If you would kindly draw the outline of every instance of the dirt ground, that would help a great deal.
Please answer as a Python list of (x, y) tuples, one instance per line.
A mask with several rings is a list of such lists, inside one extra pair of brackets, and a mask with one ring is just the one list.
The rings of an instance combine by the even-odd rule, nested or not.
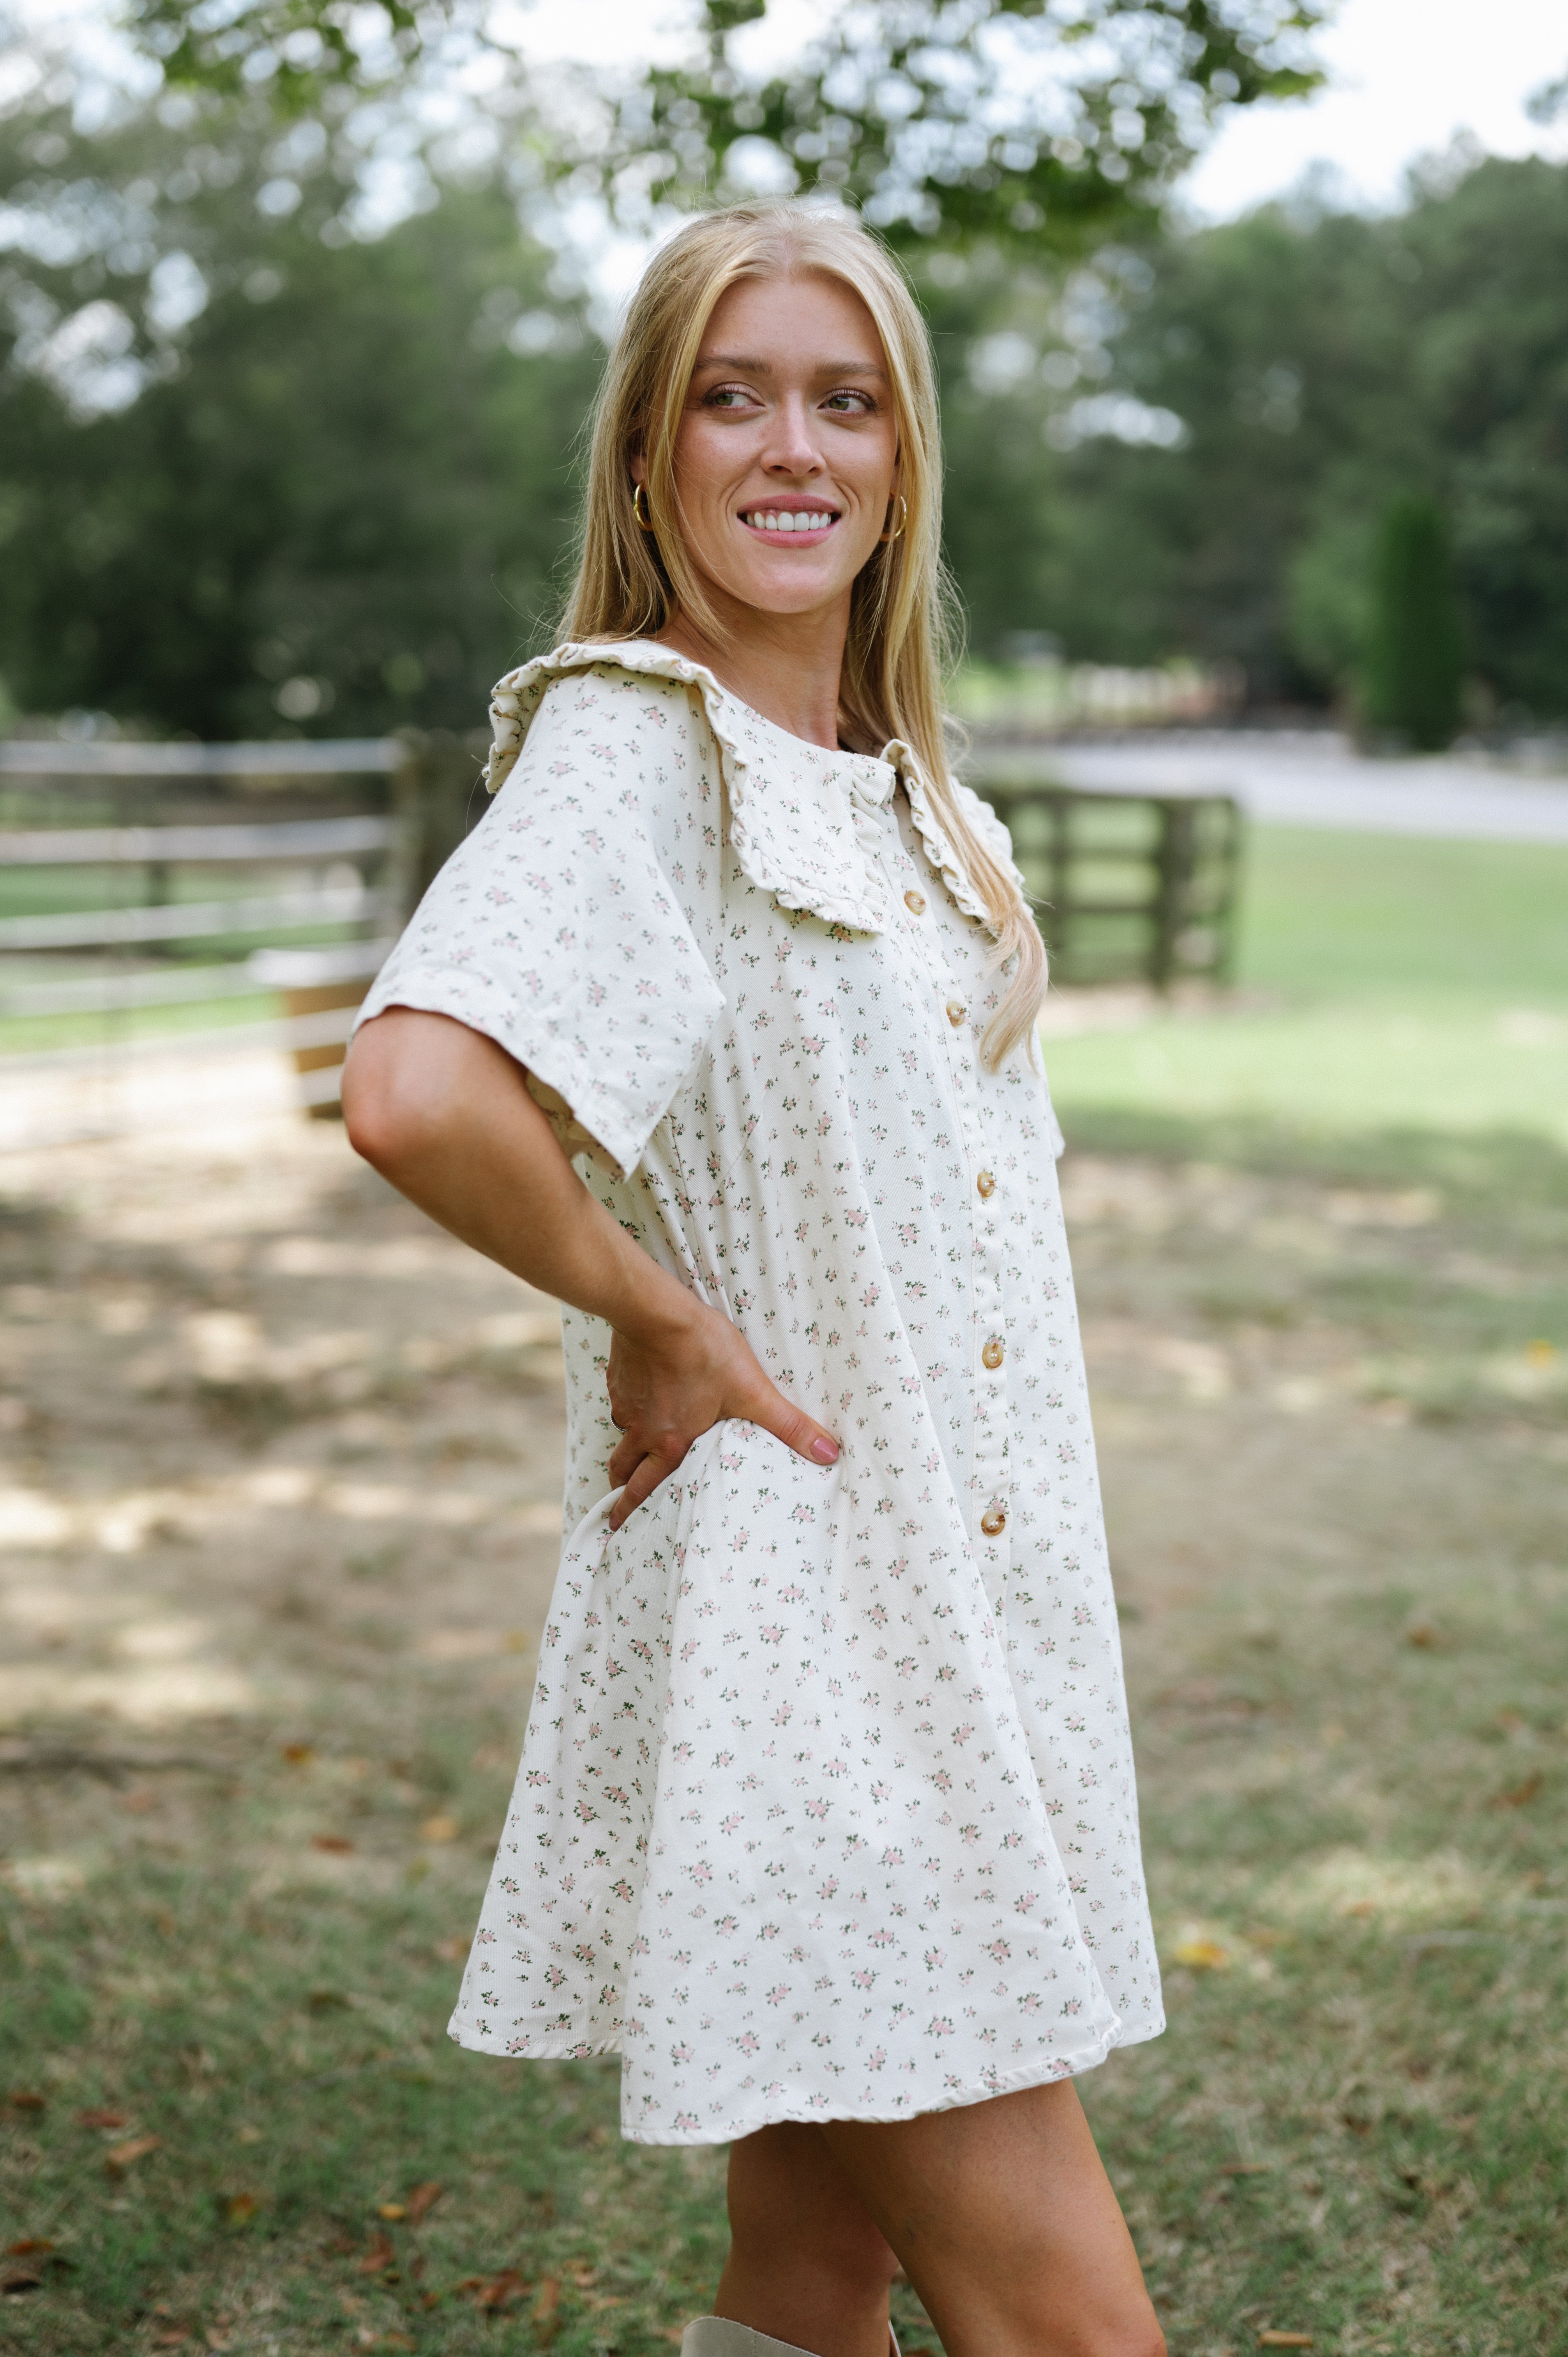
[[(1153, 1885), (1174, 2023), (1167, 2040), (1115, 2060), (1087, 2092), (1177, 2351), (1238, 2352), (1264, 2330), (1313, 2330), (1320, 2351), (1541, 2351), (1554, 2276), (1547, 2222), (1562, 2166), (1562, 2110), (1520, 2095), (1561, 2041), (1564, 1727), (1562, 1368), (1539, 1319), (1541, 1236), (1455, 1219), (1440, 1188), (1267, 1177), (1233, 1165), (1074, 1152), (1064, 1165), (1133, 1701)], [(338, 1126), (273, 1115), (221, 1131), (63, 1148), (0, 1168), (5, 1321), (0, 1353), (0, 1867), (20, 1961), (41, 1959), (63, 1909), (84, 1926), (145, 1868), (237, 1874), (250, 1907), (418, 1914), (430, 1995), (393, 2038), (433, 2051), (503, 1808), (558, 1543), (562, 1397), (553, 1308), (436, 1232), (352, 1157)], [(123, 2324), (102, 2331), (27, 2250), (68, 2251), (102, 2197), (129, 2219), (159, 2162), (53, 2166), (47, 2122), (107, 2098), (123, 2139), (114, 2070), (66, 2031), (23, 2050), (12, 2271), (40, 2277), (7, 2306), (30, 2349), (338, 2347), (312, 2309), (292, 2326), (236, 2258), (211, 2262), (219, 2324), (188, 2251), (175, 2307), (159, 2303), (156, 2257), (124, 2261)], [(692, 2257), (620, 2300), (583, 2287), (481, 2347), (641, 2350), (678, 2322), (717, 2232), (714, 2179)], [(361, 2345), (467, 2349), (456, 2326), (363, 2316), (364, 2276), (333, 2312)], [(266, 1780), (266, 1810), (227, 1833), (209, 1781)], [(595, 2302), (629, 2308), (615, 2338)], [(203, 1974), (199, 1918), (183, 1967)], [(370, 2287), (393, 2302), (390, 2260)]]

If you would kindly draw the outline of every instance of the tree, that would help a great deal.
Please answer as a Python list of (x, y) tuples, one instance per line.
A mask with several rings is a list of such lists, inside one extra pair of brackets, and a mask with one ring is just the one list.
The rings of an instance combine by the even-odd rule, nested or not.
[(940, 336), (950, 468), (950, 555), (971, 608), (973, 642), (991, 653), (1010, 627), (1053, 631), (1074, 657), (1143, 662), (1175, 653), (1240, 662), (1257, 701), (1322, 702), (1356, 696), (1367, 663), (1378, 523), (1394, 493), (1423, 484), (1444, 515), (1469, 666), (1507, 719), (1568, 717), (1568, 167), (1459, 154), (1423, 173), (1402, 212), (1368, 220), (1310, 194), (1230, 223), (1103, 252), (1062, 280), (972, 260), (950, 292), (930, 282), (940, 255), (916, 266)]
[(0, 184), (23, 228), (0, 270), (12, 334), (0, 382), (0, 671), (24, 710), (93, 706), (154, 727), (217, 738), (298, 729), (374, 734), (401, 720), (467, 728), (481, 723), (489, 683), (547, 630), (575, 522), (572, 449), (598, 369), (575, 307), (548, 290), (552, 256), (521, 234), (508, 193), (494, 183), (456, 189), (380, 240), (359, 240), (343, 224), (355, 188), (324, 142), (278, 131), (263, 109), (212, 101), (173, 125), (150, 111), (92, 140), (76, 135), (63, 107), (13, 122), (0, 140)]
[(1426, 496), (1407, 494), (1392, 500), (1383, 514), (1378, 536), (1365, 684), (1368, 718), (1417, 751), (1438, 751), (1451, 743), (1459, 725), (1463, 687), (1463, 650), (1446, 529), (1436, 503)]
[[(608, 110), (588, 106), (585, 136), (552, 124), (550, 167), (579, 184), (593, 178), (618, 207), (635, 211), (737, 191), (756, 182), (841, 195), (901, 242), (993, 240), (1075, 252), (1153, 217), (1224, 108), (1305, 94), (1321, 81), (1308, 40), (1331, 0), (861, 0), (782, 77), (748, 72), (745, 27), (764, 15), (767, 0), (703, 0), (700, 52), (685, 67), (646, 73), (610, 97)], [(284, 113), (318, 110), (336, 93), (387, 90), (400, 78), (500, 45), (487, 0), (383, 0), (384, 19), (340, 0), (251, 0), (216, 11), (207, 0), (131, 0), (129, 26), (173, 85), (233, 91), (267, 89)]]

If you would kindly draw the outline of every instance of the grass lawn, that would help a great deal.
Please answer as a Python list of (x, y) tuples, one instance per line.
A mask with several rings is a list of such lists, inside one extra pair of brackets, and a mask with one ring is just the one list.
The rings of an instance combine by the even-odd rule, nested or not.
[[(1064, 1165), (1139, 1746), (1146, 1844), (1172, 2026), (1082, 2083), (1176, 2357), (1241, 2357), (1268, 2334), (1305, 2334), (1329, 2357), (1536, 2357), (1566, 2345), (1562, 2194), (1568, 2161), (1564, 1476), (1568, 1476), (1568, 854), (1273, 832), (1255, 837), (1240, 1006), (1052, 1042), (1050, 1076), (1072, 1148)], [(7, 1168), (0, 1241), (0, 1512), (7, 1541), (0, 1659), (0, 2096), (5, 2338), (27, 2357), (214, 2349), (269, 2357), (378, 2349), (654, 2357), (707, 2301), (723, 2249), (722, 2154), (636, 2148), (618, 2140), (614, 2065), (504, 2065), (452, 2050), (442, 2031), (508, 1792), (553, 1552), (561, 1398), (546, 1314), (394, 1201), (319, 1124), (199, 1146), (85, 1147)], [(935, 2346), (908, 2288), (896, 2303), (905, 2349)]]

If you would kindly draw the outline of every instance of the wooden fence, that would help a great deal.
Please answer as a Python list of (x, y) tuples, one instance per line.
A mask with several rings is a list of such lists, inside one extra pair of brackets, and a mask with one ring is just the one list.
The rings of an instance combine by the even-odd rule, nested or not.
[(342, 1052), (356, 1007), (413, 901), (462, 833), (483, 752), (470, 742), (413, 737), (219, 746), (14, 739), (0, 745), (0, 1146), (16, 1147), (245, 1111), (260, 1071), (276, 1071), (280, 1048), (293, 1059), (295, 1099), (312, 1112), (336, 1113)]
[[(357, 1006), (408, 911), (466, 828), (478, 801), (483, 740), (408, 737), (389, 739), (220, 746), (11, 740), (0, 745), (0, 1149), (253, 1110), (258, 1075), (293, 1059), (295, 1100), (315, 1114), (337, 1112), (342, 1052)], [(978, 783), (1009, 824), (1059, 984), (1142, 979), (1162, 991), (1187, 974), (1230, 975), (1241, 820), (1229, 798), (1087, 793), (1004, 777)]]
[(1164, 795), (1069, 790), (1037, 780), (975, 777), (975, 789), (1006, 822), (1050, 956), (1053, 980), (1069, 987), (1138, 978), (1162, 993), (1185, 978), (1229, 982), (1233, 974), (1243, 823), (1240, 805), (1226, 795)]

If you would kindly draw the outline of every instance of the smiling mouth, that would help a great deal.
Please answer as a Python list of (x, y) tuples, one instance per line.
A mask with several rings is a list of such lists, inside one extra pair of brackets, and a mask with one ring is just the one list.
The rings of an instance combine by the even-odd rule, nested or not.
[(740, 521), (753, 530), (779, 535), (806, 535), (821, 538), (840, 521), (840, 511), (781, 508), (755, 508), (741, 513)]

